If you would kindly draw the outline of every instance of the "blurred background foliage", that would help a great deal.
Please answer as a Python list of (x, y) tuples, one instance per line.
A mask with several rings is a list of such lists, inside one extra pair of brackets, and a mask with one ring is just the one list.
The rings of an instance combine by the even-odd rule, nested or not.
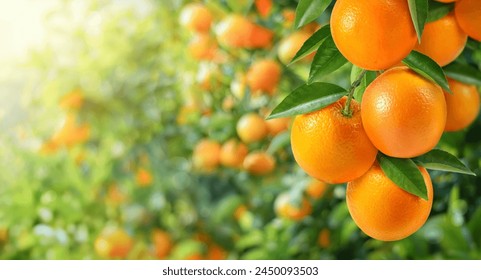
[[(273, 48), (254, 50), (224, 50), (222, 62), (207, 61), (199, 62), (190, 55), (187, 45), (193, 34), (179, 26), (179, 13), (188, 0), (140, 0), (134, 8), (118, 4), (123, 1), (83, 1), (62, 1), (44, 18), (49, 37), (45, 45), (30, 52), (26, 58), (1, 72), (3, 102), (0, 120), (0, 259), (92, 259), (115, 258), (142, 259), (479, 259), (481, 255), (481, 160), (481, 118), (465, 131), (445, 134), (439, 146), (460, 157), (479, 177), (432, 172), (435, 192), (433, 211), (425, 226), (409, 238), (395, 242), (381, 242), (368, 238), (356, 226), (350, 217), (345, 202), (345, 185), (329, 186), (318, 195), (309, 194), (310, 178), (297, 167), (290, 150), (288, 130), (247, 146), (250, 151), (265, 151), (275, 158), (275, 169), (267, 175), (255, 176), (244, 170), (220, 166), (208, 171), (200, 170), (193, 164), (192, 155), (199, 140), (209, 139), (222, 143), (236, 138), (236, 124), (242, 115), (252, 112), (267, 114), (284, 96), (305, 81), (309, 64), (297, 64), (284, 68), (281, 82), (274, 96), (254, 96), (238, 79), (253, 62), (266, 57), (275, 59), (279, 41), (296, 30), (284, 16), (295, 9), (298, 1), (277, 1), (268, 16), (261, 17), (251, 1), (210, 0), (205, 3), (217, 19), (231, 13), (248, 14), (256, 22), (275, 31)], [(312, 208), (311, 214), (298, 219), (287, 218), (275, 211), (276, 199), (286, 192), (293, 206), (301, 206), (301, 198), (307, 199)], [(343, 86), (348, 86), (350, 69), (349, 64), (324, 79)], [(467, 48), (461, 58), (481, 70), (481, 50)], [(200, 81), (206, 72), (211, 74), (208, 88)], [(328, 21), (327, 16), (317, 21), (321, 25)]]

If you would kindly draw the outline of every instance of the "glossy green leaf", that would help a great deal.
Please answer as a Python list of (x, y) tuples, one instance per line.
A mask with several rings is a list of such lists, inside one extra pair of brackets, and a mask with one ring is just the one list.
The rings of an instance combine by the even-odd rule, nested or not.
[(481, 72), (478, 70), (470, 66), (456, 62), (453, 62), (443, 68), (447, 76), (451, 78), (459, 81), (464, 83), (476, 85), (481, 87)]
[(299, 114), (303, 114), (315, 111), (325, 107), (337, 101), (343, 96), (347, 94), (347, 91), (343, 88), (333, 84), (319, 82), (308, 85), (304, 85), (296, 89), (290, 94), (275, 108), (267, 119), (294, 116)]
[(333, 0), (300, 0), (298, 4), (296, 9), (296, 13), (295, 26), (299, 28), (317, 19), (322, 14), (332, 1)]
[(428, 15), (428, 0), (408, 0), (408, 3), (411, 16), (417, 35), (419, 43), (421, 40), (421, 38)]
[(304, 58), (313, 52), (317, 50), (323, 41), (331, 34), (330, 31), (330, 25), (325, 25), (313, 34), (302, 46), (296, 54), (290, 63), (291, 64), (292, 64)]
[(378, 161), (382, 170), (388, 178), (392, 181), (398, 186), (404, 190), (425, 200), (429, 199), (428, 198), (426, 185), (423, 177), (419, 169), (416, 165), (411, 159), (407, 159), (393, 158), (379, 153), (378, 157)]
[(476, 174), (474, 173), (467, 167), (455, 156), (445, 151), (438, 149), (434, 149), (429, 152), (413, 159), (417, 164), (422, 166), (428, 169), (453, 172), (465, 174), (472, 175), (476, 176)]
[(437, 63), (427, 56), (421, 53), (416, 51), (412, 51), (404, 60), (403, 58), (403, 63), (419, 74), (428, 79), (431, 80), (439, 85), (444, 89), (450, 93), (451, 93), (447, 80), (446, 76), (443, 70)]
[(332, 38), (332, 36), (328, 36), (322, 43), (319, 48), (312, 62), (308, 80), (308, 84), (321, 80), (323, 76), (331, 73), (338, 69), (348, 62), (346, 58), (340, 53), (335, 44)]
[[(367, 87), (377, 76), (376, 72), (374, 71), (367, 71), (365, 75), (362, 78), (359, 85), (355, 88), (354, 93), (354, 99), (356, 99), (356, 101), (361, 102), (364, 92)], [(357, 78), (364, 69), (361, 68), (357, 66), (353, 65), (353, 66), (351, 70), (351, 83), (354, 83)]]
[(289, 145), (290, 143), (290, 135), (289, 131), (285, 131), (285, 132), (279, 134), (274, 137), (270, 143), (270, 144), (267, 150), (267, 153), (272, 154), (281, 149)]
[(452, 11), (454, 7), (454, 3), (447, 3), (449, 4), (431, 1), (429, 4), (429, 9), (428, 13), (427, 22), (432, 22), (437, 20), (445, 16), (451, 11)]

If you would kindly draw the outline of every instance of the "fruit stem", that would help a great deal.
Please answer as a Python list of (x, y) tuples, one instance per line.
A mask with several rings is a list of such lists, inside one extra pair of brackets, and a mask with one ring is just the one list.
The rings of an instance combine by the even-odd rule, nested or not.
[(347, 100), (344, 107), (342, 111), (343, 115), (347, 117), (352, 117), (351, 103), (352, 97), (353, 99), (354, 90), (360, 85), (361, 81), (366, 73), (367, 73), (367, 70), (363, 70), (358, 76), (355, 81), (351, 84), (349, 91)]

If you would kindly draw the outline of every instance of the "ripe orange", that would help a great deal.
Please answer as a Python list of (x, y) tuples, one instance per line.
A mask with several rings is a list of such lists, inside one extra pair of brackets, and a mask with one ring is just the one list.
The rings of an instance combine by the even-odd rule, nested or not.
[(240, 139), (245, 143), (252, 143), (264, 139), (268, 133), (268, 129), (266, 123), (264, 119), (258, 115), (254, 113), (249, 113), (242, 116), (237, 123), (236, 127), (237, 133)]
[(254, 62), (250, 67), (246, 75), (247, 83), (251, 90), (253, 94), (256, 94), (264, 92), (272, 95), (276, 89), (280, 81), (281, 75), (282, 70), (280, 66), (275, 60), (265, 59)]
[[(278, 50), (278, 56), (280, 61), (285, 64), (289, 64), (292, 59), (293, 59), (295, 55), (300, 49), (307, 39), (309, 39), (310, 35), (308, 32), (300, 31), (292, 34), (282, 40), (279, 45)], [(308, 55), (307, 59), (311, 59), (315, 56), (313, 54), (309, 56)]]
[(267, 120), (265, 121), (267, 126), (269, 135), (274, 136), (275, 136), (287, 130), (288, 130), (291, 119), (292, 118), (287, 117), (285, 118), (279, 118)]
[(478, 90), (474, 85), (470, 85), (448, 78), (448, 83), (453, 94), (451, 94), (444, 92), (447, 108), (447, 117), (445, 131), (459, 131), (469, 126), (477, 117), (480, 109), (480, 98)]
[(362, 121), (366, 132), (375, 147), (385, 154), (393, 157), (406, 158), (416, 157), (427, 152), (436, 146), (442, 135), (446, 122), (446, 104), (443, 93), (440, 87), (432, 82), (422, 77), (406, 67), (396, 67), (385, 72), (376, 78), (366, 89), (362, 100), (361, 109)]
[(403, 0), (366, 0), (362, 1), (354, 0), (338, 0), (335, 4), (330, 18), (332, 36), (336, 45), (345, 58), (354, 64), (362, 68), (370, 70), (379, 70), (386, 69), (396, 64), (409, 54), (414, 47), (417, 39), (416, 34), (409, 10), (407, 1)]
[(214, 169), (219, 165), (220, 161), (220, 155), (221, 147), (219, 143), (215, 141), (207, 139), (202, 139), (196, 146), (193, 153), (193, 163), (195, 167), (201, 170), (210, 171)]
[(133, 245), (133, 241), (127, 233), (121, 229), (108, 229), (103, 231), (100, 236), (95, 240), (94, 248), (98, 255), (104, 258), (126, 258), (131, 250)]
[(248, 147), (244, 144), (232, 139), (222, 145), (220, 153), (220, 162), (225, 166), (230, 167), (237, 168), (242, 166), (244, 160), (248, 153)]
[(225, 260), (227, 257), (227, 253), (223, 248), (216, 244), (211, 244), (208, 246), (206, 258), (208, 260)]
[(75, 114), (69, 114), (66, 118), (62, 127), (58, 132), (53, 135), (51, 142), (59, 146), (71, 147), (77, 144), (80, 144), (86, 142), (90, 136), (90, 126), (87, 124), (78, 124), (77, 118)]
[(165, 231), (159, 229), (155, 229), (152, 234), (152, 240), (153, 240), (155, 256), (159, 259), (165, 259), (169, 254), (173, 247), (173, 242), (171, 237), (169, 233)]
[(254, 23), (247, 18), (241, 15), (232, 14), (223, 19), (216, 27), (216, 33), (218, 42), (226, 47), (241, 48), (266, 48), (271, 46), (274, 33), (270, 30)]
[(284, 27), (289, 28), (292, 26), (295, 20), (295, 15), (296, 17), (295, 10), (291, 9), (284, 9), (282, 12), (283, 21), (284, 25)]
[(438, 63), (440, 66), (444, 66), (452, 62), (460, 55), (464, 48), (467, 41), (467, 36), (459, 26), (456, 20), (453, 12), (440, 19), (426, 24), (421, 39), (421, 44), (418, 43), (414, 49), (428, 56)]
[(322, 197), (327, 190), (328, 189), (328, 185), (325, 183), (316, 179), (312, 179), (305, 191), (309, 197), (313, 198), (314, 199), (318, 199)]
[(83, 105), (84, 101), (84, 97), (82, 92), (79, 88), (75, 90), (62, 97), (60, 101), (60, 107), (66, 110), (76, 110), (80, 109)]
[(267, 17), (270, 13), (272, 9), (273, 5), (272, 0), (255, 0), (255, 4), (256, 8), (261, 16), (263, 17)]
[(481, 3), (477, 0), (463, 0), (455, 3), (455, 13), (456, 19), (458, 23), (462, 30), (466, 33), (472, 38), (476, 40), (481, 42)]
[(180, 14), (180, 24), (190, 30), (195, 32), (204, 33), (209, 31), (211, 24), (213, 20), (213, 17), (211, 13), (208, 8), (203, 5), (199, 3), (190, 3), (183, 7)]
[(151, 185), (153, 181), (153, 179), (152, 175), (149, 170), (148, 170), (144, 168), (139, 168), (136, 174), (136, 182), (138, 186), (142, 187), (146, 187)]
[(319, 234), (318, 237), (318, 245), (322, 248), (327, 248), (329, 247), (331, 242), (330, 241), (330, 231), (327, 229), (322, 229)]
[(265, 175), (271, 172), (275, 169), (276, 163), (274, 158), (270, 155), (264, 152), (254, 152), (247, 155), (244, 160), (243, 165), (244, 169), (251, 174), (256, 175)]
[(419, 229), (426, 221), (430, 213), (433, 200), (433, 189), (430, 177), (425, 168), (419, 167), (427, 187), (428, 201), (424, 200), (403, 190), (390, 180), (384, 173), (376, 162), (368, 172), (361, 177), (353, 181), (348, 183), (346, 193), (346, 200), (349, 211), (354, 221), (363, 232), (373, 238), (384, 241), (393, 241), (402, 239), (410, 235)]
[(274, 205), (277, 215), (286, 219), (295, 221), (299, 221), (303, 219), (307, 216), (311, 214), (312, 210), (311, 203), (307, 199), (303, 197), (301, 202), (299, 206), (297, 206), (291, 201), (291, 197), (289, 193), (282, 193), (277, 197)]
[(215, 57), (217, 50), (217, 46), (215, 41), (207, 34), (198, 34), (191, 40), (188, 46), (189, 53), (193, 56), (192, 57), (198, 60), (211, 60)]
[(315, 112), (302, 115), (298, 115), (295, 119), (291, 129), (291, 143), (292, 149), (295, 159), (302, 169), (307, 172), (310, 176), (328, 183), (342, 183), (347, 182), (359, 177), (367, 171), (373, 163), (377, 154), (377, 150), (367, 136), (364, 130), (361, 119), (360, 105), (353, 99), (351, 105), (352, 117), (347, 117), (343, 115), (342, 111), (346, 101), (346, 96), (331, 105)]

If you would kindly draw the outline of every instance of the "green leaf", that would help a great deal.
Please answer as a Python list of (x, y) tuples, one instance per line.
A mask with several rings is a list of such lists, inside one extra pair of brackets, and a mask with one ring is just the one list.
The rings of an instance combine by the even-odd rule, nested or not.
[(348, 62), (346, 58), (340, 53), (335, 44), (332, 38), (332, 36), (328, 36), (322, 43), (319, 48), (312, 62), (309, 76), (308, 81), (308, 85), (320, 79), (325, 75), (330, 73), (336, 70), (341, 67)]
[(388, 178), (392, 181), (398, 186), (404, 190), (425, 200), (429, 199), (428, 198), (427, 193), (427, 188), (423, 177), (419, 169), (416, 165), (411, 159), (407, 159), (393, 158), (379, 153), (378, 157), (378, 161), (382, 170)]
[(286, 131), (282, 133), (275, 136), (272, 140), (267, 150), (267, 153), (272, 154), (273, 154), (279, 150), (289, 145), (290, 143), (290, 132), (288, 131)]
[(302, 59), (318, 49), (322, 42), (331, 34), (330, 31), (330, 25), (325, 25), (317, 31), (304, 43), (300, 49), (296, 54), (292, 60), (289, 65), (290, 65)]
[(451, 91), (448, 84), (447, 79), (443, 70), (437, 63), (427, 56), (423, 54), (416, 51), (412, 51), (404, 60), (403, 58), (403, 63), (419, 74), (428, 79), (438, 84), (445, 90), (451, 94)]
[[(366, 73), (361, 80), (359, 86), (356, 87), (354, 91), (354, 99), (359, 102), (361, 102), (364, 92), (367, 87), (377, 76), (376, 72), (374, 71), (367, 71)], [(353, 65), (352, 69), (351, 70), (351, 83), (354, 83), (357, 78), (359, 75), (364, 69), (361, 68), (357, 66)]]
[(448, 4), (436, 2), (433, 1), (429, 3), (429, 9), (428, 13), (427, 22), (432, 22), (437, 20), (445, 16), (451, 11), (452, 11), (454, 7), (454, 3), (450, 3)]
[(267, 119), (294, 116), (299, 114), (303, 114), (315, 111), (325, 107), (335, 102), (348, 93), (345, 89), (334, 84), (324, 83), (319, 82), (308, 85), (304, 85), (296, 89), (290, 94), (275, 108)]
[(429, 152), (413, 159), (417, 164), (422, 166), (428, 169), (453, 172), (471, 175), (476, 176), (476, 174), (474, 173), (467, 167), (457, 158), (453, 155), (445, 151), (438, 149), (434, 149)]
[(297, 29), (313, 21), (319, 17), (329, 5), (333, 0), (300, 0), (297, 6), (296, 10), (296, 14), (295, 25)]
[(456, 62), (453, 62), (443, 68), (447, 76), (451, 78), (459, 81), (464, 83), (476, 85), (481, 87), (481, 72), (478, 70), (470, 66)]
[(408, 3), (411, 16), (417, 35), (419, 43), (420, 41), (421, 43), (421, 38), (428, 14), (428, 0), (408, 0)]

